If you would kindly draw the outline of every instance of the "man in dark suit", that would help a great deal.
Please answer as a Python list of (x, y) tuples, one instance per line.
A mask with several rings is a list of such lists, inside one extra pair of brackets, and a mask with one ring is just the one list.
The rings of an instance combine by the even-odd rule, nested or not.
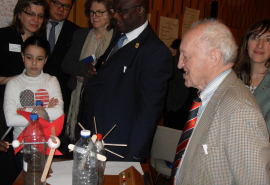
[[(71, 8), (75, 0), (47, 0), (50, 7), (50, 19), (47, 25), (46, 36), (47, 39), (50, 43), (50, 36), (54, 35), (54, 41), (55, 45), (53, 47), (51, 44), (51, 49), (52, 51), (43, 70), (44, 72), (57, 77), (61, 87), (63, 97), (64, 105), (64, 111), (66, 115), (68, 111), (71, 93), (71, 90), (67, 86), (67, 82), (69, 78), (69, 75), (65, 73), (61, 70), (61, 64), (69, 48), (70, 48), (74, 32), (81, 28), (67, 19), (70, 13)], [(54, 33), (51, 33), (53, 23), (57, 24), (54, 29)]]
[[(147, 10), (148, 0), (119, 0), (116, 4), (114, 17), (117, 22), (117, 26), (120, 33), (118, 39), (111, 43), (101, 60), (102, 64), (85, 88), (82, 102), (84, 109), (84, 123), (87, 129), (91, 129), (92, 133), (95, 133), (95, 127), (93, 121), (94, 116), (96, 119), (98, 133), (105, 134), (116, 124), (115, 129), (105, 138), (105, 143), (120, 143), (127, 144), (127, 147), (112, 147), (106, 146), (106, 148), (126, 157), (122, 159), (107, 152), (107, 160), (115, 160), (138, 161), (143, 162), (146, 157), (148, 157), (151, 146), (153, 135), (155, 131), (157, 122), (164, 106), (167, 84), (167, 80), (172, 76), (172, 54), (160, 39), (156, 35), (147, 19)], [(119, 50), (115, 52), (115, 45), (123, 45)]]
[[(70, 11), (75, 0), (47, 0), (50, 7), (50, 19), (47, 25), (46, 34), (46, 39), (50, 42), (51, 52), (46, 64), (43, 69), (44, 72), (54, 76), (58, 79), (61, 88), (64, 104), (64, 112), (67, 117), (68, 113), (71, 95), (71, 90), (66, 86), (70, 76), (62, 71), (61, 64), (63, 60), (71, 45), (72, 40), (74, 32), (81, 28), (67, 19), (70, 13)], [(64, 129), (59, 137), (62, 143), (59, 149), (64, 155), (66, 157), (67, 152), (68, 138), (64, 134)]]

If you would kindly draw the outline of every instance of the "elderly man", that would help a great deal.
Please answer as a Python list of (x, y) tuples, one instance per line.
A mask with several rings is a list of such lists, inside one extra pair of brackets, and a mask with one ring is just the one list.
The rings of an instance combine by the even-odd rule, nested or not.
[(194, 104), (190, 113), (194, 113), (193, 117), (191, 117), (182, 134), (176, 153), (175, 161), (172, 172), (172, 177), (175, 184), (179, 185), (194, 184), (194, 185), (203, 184), (270, 184), (270, 175), (269, 168), (270, 152), (269, 137), (266, 125), (259, 105), (253, 96), (232, 70), (237, 53), (237, 47), (234, 39), (229, 29), (223, 24), (215, 20), (204, 20), (197, 23), (185, 34), (180, 47), (181, 52), (178, 67), (184, 69), (185, 86), (199, 89), (200, 102)]
[(167, 86), (167, 81), (170, 77), (172, 73), (172, 56), (170, 51), (156, 35), (147, 20), (147, 10), (148, 0), (118, 0), (116, 3), (116, 8), (114, 17), (117, 22), (117, 26), (120, 33), (117, 39), (111, 43), (101, 60), (103, 64), (101, 66), (85, 88), (82, 103), (84, 104), (85, 112), (84, 121), (85, 127), (91, 129), (95, 134), (94, 118), (95, 115), (97, 126), (97, 131), (104, 135), (115, 125), (115, 129), (105, 138), (105, 143), (116, 143), (127, 144), (129, 147), (105, 147), (125, 157), (124, 159), (107, 152), (107, 160), (145, 161), (143, 160), (148, 157), (151, 146), (153, 135), (155, 131), (157, 121), (164, 106)]

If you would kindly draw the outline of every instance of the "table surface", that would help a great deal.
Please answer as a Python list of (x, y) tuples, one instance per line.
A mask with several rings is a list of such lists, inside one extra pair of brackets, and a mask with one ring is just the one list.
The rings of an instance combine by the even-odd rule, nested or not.
[[(105, 177), (104, 185), (119, 185), (119, 176), (117, 175), (107, 175), (103, 176)], [(13, 184), (14, 185), (24, 185), (24, 179), (23, 170), (19, 175), (16, 180)], [(153, 184), (152, 179), (151, 172), (150, 174), (150, 169), (148, 164), (143, 164), (141, 163), (142, 170), (145, 172), (149, 172), (150, 177), (151, 181), (152, 185)], [(61, 161), (61, 159), (56, 159), (56, 160), (54, 159), (53, 161)], [(48, 183), (45, 184), (49, 185)]]

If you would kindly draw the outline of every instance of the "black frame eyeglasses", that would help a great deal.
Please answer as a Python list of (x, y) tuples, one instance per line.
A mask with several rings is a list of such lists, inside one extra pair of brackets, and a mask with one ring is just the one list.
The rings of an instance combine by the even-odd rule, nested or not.
[(101, 17), (104, 15), (102, 14), (109, 11), (105, 11), (101, 12), (103, 11), (99, 11), (93, 12), (95, 11), (90, 11), (90, 17), (94, 16), (95, 14), (97, 17)]
[(41, 15), (39, 14), (37, 15), (36, 13), (32, 12), (27, 12), (23, 10), (21, 11), (23, 12), (29, 16), (29, 17), (33, 18), (38, 17), (38, 19), (44, 19), (45, 17), (45, 15)]
[(68, 4), (63, 4), (58, 1), (51, 0), (54, 4), (55, 7), (59, 8), (64, 7), (64, 11), (65, 10), (69, 11), (72, 7), (72, 5)]
[(116, 12), (119, 13), (121, 15), (130, 10), (134, 8), (136, 8), (141, 6), (143, 5), (138, 5), (136, 6), (124, 9), (118, 8), (115, 9), (115, 14)]

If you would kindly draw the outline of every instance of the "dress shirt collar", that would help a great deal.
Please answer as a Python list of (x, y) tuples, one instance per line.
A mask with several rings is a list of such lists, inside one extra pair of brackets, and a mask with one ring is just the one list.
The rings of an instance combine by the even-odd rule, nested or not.
[(148, 21), (146, 19), (146, 22), (142, 25), (134, 30), (128, 33), (126, 33), (127, 39), (124, 41), (123, 46), (130, 42), (139, 36), (147, 26), (148, 25)]
[[(202, 106), (202, 110), (204, 109), (210, 100), (212, 96), (218, 87), (225, 78), (231, 71), (233, 69), (229, 69), (225, 71), (224, 71), (208, 84), (207, 85), (203, 91), (202, 91), (200, 95), (202, 103), (203, 104), (200, 107), (201, 110), (201, 108)], [(202, 114), (200, 113), (202, 113), (200, 109), (199, 111), (200, 115)]]
[[(55, 27), (55, 35), (56, 39), (55, 37), (55, 42), (57, 42), (59, 36), (63, 25), (65, 20), (64, 20), (60, 22), (58, 22), (58, 23)], [(50, 21), (53, 21), (50, 19), (47, 24), (46, 29), (47, 36), (47, 40), (49, 40), (49, 37), (50, 31), (52, 27), (52, 25)]]

